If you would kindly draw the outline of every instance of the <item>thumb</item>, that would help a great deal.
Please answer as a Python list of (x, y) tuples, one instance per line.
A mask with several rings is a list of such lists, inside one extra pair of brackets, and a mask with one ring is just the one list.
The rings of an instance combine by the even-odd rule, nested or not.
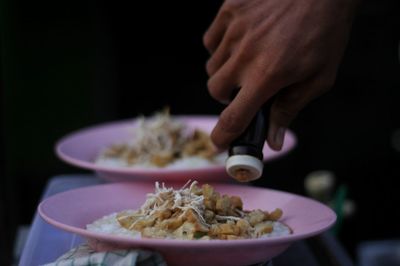
[(285, 132), (291, 123), (302, 109), (310, 102), (325, 91), (314, 87), (309, 81), (308, 83), (298, 84), (290, 86), (282, 90), (277, 94), (271, 107), (269, 119), (269, 126), (267, 134), (267, 142), (271, 149), (277, 151), (281, 150), (284, 142)]

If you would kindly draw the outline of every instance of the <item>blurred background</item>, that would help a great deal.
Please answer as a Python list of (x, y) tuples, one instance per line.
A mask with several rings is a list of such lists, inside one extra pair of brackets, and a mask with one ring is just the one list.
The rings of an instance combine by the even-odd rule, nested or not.
[[(69, 173), (81, 173), (85, 171), (67, 165), (56, 158), (53, 148), (56, 141), (67, 133), (102, 122), (134, 117), (140, 114), (149, 115), (169, 104), (172, 114), (217, 114), (224, 108), (209, 96), (206, 87), (207, 77), (204, 66), (208, 55), (202, 44), (202, 36), (217, 12), (222, 1), (98, 1), (2, 0), (1, 5), (1, 63), (0, 68), (1, 94), (1, 118), (0, 239), (1, 265), (12, 264), (18, 233), (24, 228), (28, 228), (47, 182), (54, 175)], [(400, 67), (399, 63), (400, 11), (398, 0), (364, 0), (356, 17), (350, 39), (334, 89), (305, 108), (291, 127), (298, 138), (298, 145), (291, 153), (284, 157), (266, 164), (264, 175), (255, 185), (307, 195), (304, 185), (305, 178), (313, 171), (326, 170), (334, 174), (336, 194), (351, 201), (350, 210), (336, 234), (353, 259), (357, 259), (357, 248), (363, 241), (400, 239), (399, 215), (400, 141)]]

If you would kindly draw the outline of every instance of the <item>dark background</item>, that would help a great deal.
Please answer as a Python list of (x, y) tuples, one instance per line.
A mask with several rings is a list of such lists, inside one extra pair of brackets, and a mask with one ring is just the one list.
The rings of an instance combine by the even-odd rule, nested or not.
[[(85, 172), (80, 169), (70, 167), (55, 157), (53, 147), (58, 139), (69, 132), (97, 123), (149, 114), (169, 104), (173, 114), (218, 114), (223, 108), (208, 96), (206, 85), (207, 77), (204, 68), (208, 55), (202, 44), (202, 36), (218, 10), (221, 1), (96, 1), (2, 0), (1, 5), (1, 96), (0, 227), (0, 265), (10, 264), (14, 237), (18, 226), (30, 223), (47, 180), (57, 174)], [(338, 237), (354, 259), (357, 245), (362, 241), (378, 239), (394, 239), (400, 237), (398, 205), (400, 201), (398, 182), (400, 171), (400, 71), (399, 63), (400, 13), (398, 0), (364, 1), (356, 17), (350, 41), (333, 90), (305, 108), (290, 128), (296, 133), (299, 142), (295, 150), (285, 157), (267, 164), (263, 178), (254, 183), (258, 185), (304, 194), (303, 182), (306, 175), (312, 171), (322, 169), (333, 171), (337, 178), (337, 184), (347, 185), (349, 197), (355, 201), (357, 208), (356, 215), (345, 221)]]

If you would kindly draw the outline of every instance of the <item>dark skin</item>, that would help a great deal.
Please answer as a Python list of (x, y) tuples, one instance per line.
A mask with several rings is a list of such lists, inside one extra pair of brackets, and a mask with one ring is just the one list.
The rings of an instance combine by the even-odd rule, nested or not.
[[(283, 144), (285, 131), (296, 116), (309, 102), (328, 91), (334, 83), (338, 67), (345, 49), (355, 11), (360, 0), (225, 0), (216, 17), (204, 36), (204, 44), (211, 56), (206, 65), (206, 69), (209, 76), (208, 85), (209, 92), (213, 98), (228, 105), (220, 115), (219, 120), (212, 132), (211, 137), (217, 147), (224, 149), (243, 132), (262, 105), (275, 95), (270, 114), (269, 130), (267, 136), (268, 145), (274, 150), (280, 150)], [(240, 88), (235, 98), (230, 101), (233, 90)]]

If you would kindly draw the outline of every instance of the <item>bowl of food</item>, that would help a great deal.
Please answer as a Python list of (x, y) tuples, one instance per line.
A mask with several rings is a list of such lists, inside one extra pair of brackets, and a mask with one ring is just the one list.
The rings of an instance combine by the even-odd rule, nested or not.
[[(219, 151), (214, 147), (210, 139), (209, 134), (217, 122), (217, 116), (173, 116), (166, 112), (160, 112), (148, 117), (139, 117), (127, 120), (110, 122), (82, 129), (67, 135), (57, 142), (55, 147), (56, 153), (60, 159), (72, 165), (94, 171), (102, 178), (112, 181), (129, 181), (142, 179), (152, 181), (160, 180), (169, 181), (185, 180), (189, 176), (200, 181), (227, 181), (230, 177), (226, 174), (224, 164), (228, 153)], [(297, 140), (291, 131), (286, 133), (284, 145), (281, 151), (277, 152), (270, 150), (268, 145), (264, 145), (264, 161), (272, 160), (285, 154), (295, 146)]]
[(159, 252), (169, 265), (250, 265), (265, 262), (280, 254), (296, 241), (316, 235), (330, 228), (336, 220), (336, 215), (329, 207), (314, 200), (290, 193), (245, 185), (216, 183), (211, 184), (192, 182), (185, 185), (179, 183), (164, 184), (140, 181), (136, 182), (119, 182), (76, 189), (57, 194), (39, 203), (38, 212), (43, 219), (58, 228), (84, 237), (92, 248), (98, 251), (136, 248), (153, 250)]

